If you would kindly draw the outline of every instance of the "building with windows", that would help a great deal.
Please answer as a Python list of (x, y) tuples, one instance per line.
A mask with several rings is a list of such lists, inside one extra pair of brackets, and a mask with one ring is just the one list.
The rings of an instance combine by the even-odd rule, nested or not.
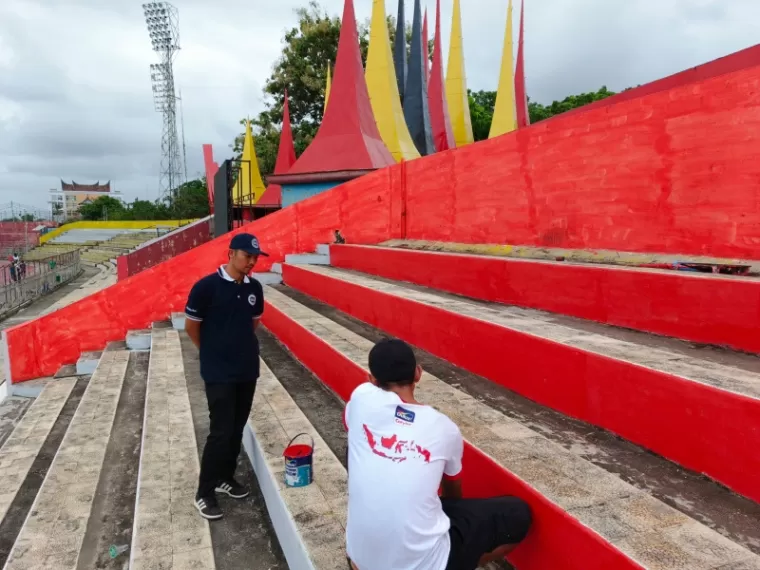
[(74, 181), (68, 183), (61, 180), (61, 189), (50, 189), (50, 198), (51, 210), (54, 220), (61, 221), (75, 219), (79, 218), (79, 208), (83, 205), (90, 203), (99, 197), (106, 195), (117, 199), (123, 201), (120, 190), (112, 190), (110, 181), (100, 185), (99, 181), (93, 184), (79, 184)]

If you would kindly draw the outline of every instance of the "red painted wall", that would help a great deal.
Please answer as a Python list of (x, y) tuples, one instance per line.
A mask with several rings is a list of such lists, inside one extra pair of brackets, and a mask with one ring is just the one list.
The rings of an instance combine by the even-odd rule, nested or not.
[(187, 295), (193, 284), (225, 261), (229, 240), (233, 234), (245, 231), (255, 233), (271, 257), (261, 259), (255, 271), (267, 271), (273, 262), (282, 261), (286, 253), (314, 251), (317, 244), (332, 242), (334, 229), (340, 229), (357, 243), (375, 243), (393, 237), (399, 237), (401, 212), (391, 207), (391, 197), (400, 187), (397, 170), (385, 169), (343, 185), (331, 191), (272, 214), (126, 279), (104, 290), (48, 315), (2, 331), (8, 343), (10, 358), (10, 381), (16, 382), (52, 375), (63, 365), (76, 362), (81, 352), (103, 349), (109, 341), (123, 339), (128, 330), (144, 328), (154, 321), (167, 318), (171, 311), (183, 310)]
[[(466, 497), (488, 497), (504, 495), (518, 496), (529, 502), (533, 511), (534, 525), (525, 541), (508, 558), (522, 570), (545, 570), (549, 569), (578, 570), (640, 570), (641, 567), (535, 490), (465, 441), (465, 451), (463, 461), (463, 492)], [(263, 318), (264, 325), (308, 368), (345, 401), (356, 387), (366, 380), (368, 372), (268, 303)]]
[(704, 473), (753, 500), (760, 500), (760, 401), (648, 368), (497, 325), (302, 269), (296, 266), (285, 265), (282, 272), (285, 283), (357, 318), (545, 406), (606, 429), (699, 473)]
[(469, 255), (347, 245), (331, 246), (331, 263), (335, 266), (429, 287), (477, 299), (539, 309), (623, 327), (665, 335), (700, 343), (723, 345), (746, 351), (760, 353), (760, 280), (735, 277), (703, 276), (681, 272), (642, 270), (607, 266), (581, 265)]
[[(284, 253), (312, 251), (316, 243), (330, 243), (333, 229), (340, 229), (350, 243), (371, 244), (392, 238), (447, 240), (471, 243), (505, 243), (587, 249), (680, 253), (760, 259), (760, 202), (757, 198), (757, 181), (760, 177), (760, 68), (753, 68), (601, 109), (544, 122), (498, 138), (384, 169), (254, 222), (248, 226), (280, 260)], [(109, 339), (122, 338), (127, 328), (140, 328), (180, 307), (192, 283), (225, 259), (226, 236), (123, 281), (102, 293), (58, 312), (6, 331), (11, 348), (11, 377), (14, 382), (55, 373), (60, 365), (76, 361), (80, 351), (102, 348)]]
[(151, 244), (117, 258), (117, 279), (120, 281), (174, 257), (210, 240), (211, 236), (211, 222), (205, 221), (191, 224), (168, 234)]
[(707, 63), (620, 93), (616, 95), (567, 112), (561, 116), (588, 111), (637, 98), (654, 93), (680, 87), (684, 85), (709, 79), (760, 65), (760, 44)]

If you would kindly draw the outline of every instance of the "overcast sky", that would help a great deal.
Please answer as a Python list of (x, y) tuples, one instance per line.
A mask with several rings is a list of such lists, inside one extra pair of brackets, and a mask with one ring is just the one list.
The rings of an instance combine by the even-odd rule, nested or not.
[[(157, 61), (144, 26), (141, 0), (0, 0), (0, 205), (12, 201), (45, 208), (49, 189), (60, 187), (60, 178), (85, 183), (109, 180), (129, 198), (157, 198), (162, 116), (154, 111), (148, 65)], [(529, 97), (543, 103), (604, 85), (614, 90), (644, 83), (753, 45), (759, 36), (760, 4), (757, 0), (526, 0), (526, 66)], [(262, 109), (261, 87), (281, 49), (282, 32), (296, 22), (293, 10), (307, 0), (173, 0), (180, 13), (181, 47), (175, 68), (176, 81), (183, 94), (189, 177), (203, 174), (201, 144), (213, 143), (217, 162), (227, 157), (241, 117), (255, 114)], [(508, 0), (462, 0), (464, 43), (469, 88), (496, 89)], [(444, 47), (447, 51), (452, 0), (442, 0)], [(357, 19), (369, 18), (372, 0), (355, 0)], [(321, 0), (322, 6), (339, 15), (343, 0)], [(386, 0), (387, 12), (396, 14), (396, 0)], [(434, 0), (422, 1), (434, 10)], [(413, 0), (406, 0), (409, 14)]]

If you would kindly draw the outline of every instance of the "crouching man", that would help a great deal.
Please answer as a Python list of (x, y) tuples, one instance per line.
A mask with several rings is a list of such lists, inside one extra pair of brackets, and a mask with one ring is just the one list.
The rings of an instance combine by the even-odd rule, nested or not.
[(504, 557), (525, 538), (531, 523), (531, 513), (527, 504), (519, 498), (461, 499), (461, 481), (463, 438), (457, 426), (445, 415), (415, 400), (414, 391), (422, 373), (411, 348), (400, 340), (382, 340), (369, 354), (370, 381), (360, 386), (353, 392), (344, 414), (348, 433), (348, 487), (347, 554), (354, 570), (473, 570), (479, 566)]

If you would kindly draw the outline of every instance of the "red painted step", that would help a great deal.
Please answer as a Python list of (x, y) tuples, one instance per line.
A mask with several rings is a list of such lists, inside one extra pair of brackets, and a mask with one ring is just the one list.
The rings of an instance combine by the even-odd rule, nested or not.
[(524, 314), (524, 310), (495, 305), (484, 306), (428, 291), (420, 291), (325, 267), (283, 266), (284, 283), (466, 369), (487, 378), (541, 404), (606, 429), (697, 472), (704, 473), (753, 500), (760, 501), (760, 381), (760, 375), (704, 361), (696, 364), (674, 353), (574, 329)]
[(607, 266), (541, 261), (351, 245), (333, 245), (331, 249), (331, 265), (429, 287), (482, 300), (533, 308), (701, 343), (722, 345), (760, 354), (760, 279)]

